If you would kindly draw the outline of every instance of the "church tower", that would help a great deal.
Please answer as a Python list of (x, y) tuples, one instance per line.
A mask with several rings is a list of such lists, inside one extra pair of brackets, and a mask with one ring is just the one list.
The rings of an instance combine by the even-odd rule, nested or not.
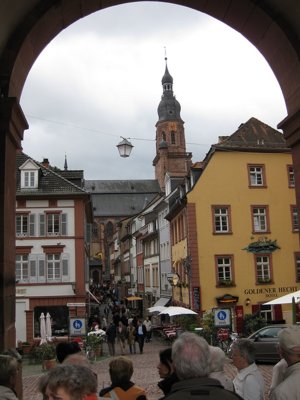
[(184, 122), (181, 118), (180, 114), (181, 108), (180, 104), (176, 99), (173, 93), (173, 79), (168, 70), (167, 62), (167, 58), (165, 58), (166, 64), (164, 76), (162, 78), (163, 94), (158, 107), (158, 116), (159, 118), (156, 124), (156, 155), (153, 161), (153, 165), (155, 168), (155, 177), (158, 181), (161, 189), (165, 190), (165, 178), (166, 172), (171, 177), (182, 177), (186, 176), (190, 167), (192, 154), (186, 152), (186, 148), (184, 126)]

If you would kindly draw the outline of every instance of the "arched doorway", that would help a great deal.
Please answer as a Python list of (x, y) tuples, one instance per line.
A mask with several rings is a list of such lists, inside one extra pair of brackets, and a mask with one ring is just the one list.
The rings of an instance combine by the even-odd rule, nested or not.
[[(69, 25), (81, 18), (107, 7), (128, 2), (124, 1), (67, 0), (48, 2), (40, 0), (31, 0), (10, 10), (0, 9), (2, 17), (5, 22), (0, 38), (1, 43), (0, 50), (0, 150), (1, 154), (0, 205), (1, 215), (0, 226), (0, 349), (15, 346), (14, 321), (15, 288), (14, 277), (14, 244), (15, 240), (14, 229), (15, 195), (15, 151), (20, 147), (24, 131), (28, 126), (19, 104), (24, 83), (32, 65), (40, 53), (55, 36)], [(293, 23), (294, 8), (299, 7), (296, 0), (289, 7), (281, 8), (279, 2), (264, 2), (264, 7), (251, 0), (217, 0), (213, 2), (190, 0), (188, 1), (172, 1), (172, 3), (187, 6), (212, 16), (240, 32), (244, 36), (259, 50), (269, 63), (281, 87), (288, 111), (288, 117), (280, 125), (292, 149), (295, 169), (297, 196), (298, 205), (300, 203), (300, 154), (298, 141), (300, 122), (300, 82), (299, 41)]]

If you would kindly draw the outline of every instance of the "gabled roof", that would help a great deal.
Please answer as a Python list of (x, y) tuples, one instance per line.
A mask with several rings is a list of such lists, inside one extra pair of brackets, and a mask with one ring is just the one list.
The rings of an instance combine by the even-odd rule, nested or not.
[(85, 189), (89, 191), (92, 198), (93, 210), (94, 216), (103, 217), (124, 217), (133, 216), (141, 212), (161, 191), (157, 180), (85, 180)]
[(160, 188), (157, 180), (85, 180), (85, 189), (93, 194), (94, 193), (116, 193), (130, 194), (135, 193), (155, 193), (160, 192)]
[[(27, 155), (23, 153), (18, 153), (16, 156), (16, 192), (17, 196), (32, 196), (30, 195), (39, 196), (64, 195), (70, 194), (75, 195), (89, 195), (86, 191), (63, 177), (56, 171), (50, 168), (47, 168)], [(21, 172), (20, 167), (29, 160), (32, 160), (39, 168), (39, 181), (37, 189), (21, 189)]]
[(287, 145), (282, 133), (253, 117), (246, 122), (240, 125), (237, 131), (230, 136), (221, 136), (221, 141), (217, 144), (212, 145), (212, 150), (252, 151), (257, 152), (290, 152), (290, 149)]

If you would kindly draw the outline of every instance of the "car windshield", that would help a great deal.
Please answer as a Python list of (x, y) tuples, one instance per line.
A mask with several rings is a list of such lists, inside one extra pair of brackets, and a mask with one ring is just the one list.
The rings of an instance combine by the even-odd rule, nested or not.
[(282, 328), (276, 327), (271, 327), (260, 331), (258, 334), (261, 337), (267, 338), (271, 338), (278, 337), (278, 335)]

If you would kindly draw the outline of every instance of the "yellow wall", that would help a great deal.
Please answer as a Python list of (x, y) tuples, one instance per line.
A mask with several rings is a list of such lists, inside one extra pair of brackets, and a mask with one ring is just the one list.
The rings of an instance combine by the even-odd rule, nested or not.
[[(221, 296), (228, 293), (239, 297), (238, 305), (243, 305), (245, 313), (251, 313), (251, 305), (268, 301), (294, 290), (300, 289), (300, 284), (295, 282), (295, 269), (294, 252), (299, 250), (299, 239), (298, 234), (292, 232), (290, 205), (296, 205), (294, 189), (288, 187), (287, 165), (292, 165), (291, 154), (279, 153), (215, 152), (194, 188), (188, 195), (188, 203), (196, 203), (196, 209), (199, 263), (202, 309), (207, 310), (217, 306), (216, 297)], [(255, 270), (254, 255), (242, 249), (252, 242), (263, 236), (276, 240), (281, 249), (272, 252), (273, 278), (273, 284), (257, 285), (255, 281)], [(214, 255), (234, 254), (234, 279), (237, 287), (217, 288)], [(213, 223), (211, 205), (231, 205), (232, 234), (213, 234)], [(252, 234), (251, 205), (269, 205), (270, 234)], [(267, 188), (248, 188), (248, 164), (265, 164)], [(245, 307), (245, 298), (250, 298), (251, 302), (250, 306)], [(283, 288), (289, 288), (285, 292)]]

